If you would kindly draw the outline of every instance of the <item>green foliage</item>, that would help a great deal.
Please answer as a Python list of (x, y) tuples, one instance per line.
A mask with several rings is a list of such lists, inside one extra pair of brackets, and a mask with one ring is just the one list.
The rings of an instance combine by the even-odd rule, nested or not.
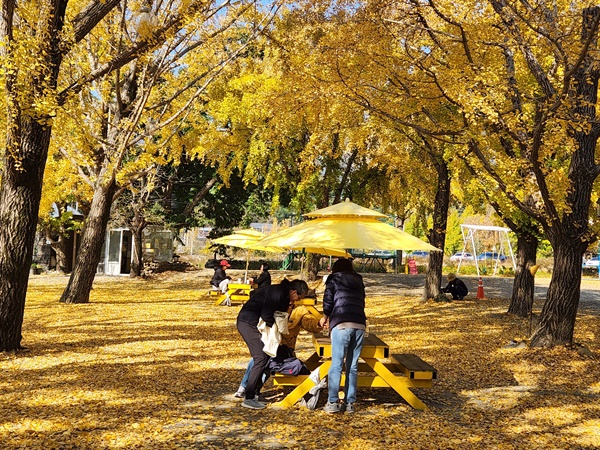
[(544, 239), (539, 242), (537, 252), (538, 257), (544, 258), (548, 258), (553, 256), (553, 251), (552, 247), (550, 243), (547, 239)]
[(245, 205), (249, 196), (253, 190), (257, 190), (255, 185), (246, 186), (239, 173), (233, 173), (229, 180), (229, 185), (219, 184), (209, 192), (200, 204), (198, 210), (202, 221), (210, 220), (215, 228), (220, 229), (229, 229), (239, 225), (245, 214)]
[(451, 209), (448, 218), (446, 233), (445, 250), (445, 255), (451, 255), (463, 249), (464, 243), (460, 225), (463, 223), (462, 218), (458, 210), (454, 209)]
[[(210, 181), (219, 177), (215, 169), (199, 159), (193, 159), (185, 155), (178, 164), (168, 164), (161, 169), (160, 183), (156, 192), (157, 202), (154, 208), (155, 212), (161, 216), (166, 226), (176, 231), (183, 229), (188, 229), (198, 226), (209, 226), (227, 230), (240, 225), (246, 213), (248, 199), (255, 193), (254, 199), (250, 204), (259, 199), (266, 201), (265, 195), (260, 194), (259, 189), (253, 185), (246, 186), (237, 170), (229, 175), (228, 184), (218, 180), (204, 195), (202, 195)], [(190, 209), (191, 204), (195, 204), (194, 208)]]
[(404, 230), (409, 233), (420, 238), (425, 238), (427, 235), (429, 227), (428, 224), (431, 219), (429, 218), (424, 209), (420, 209), (416, 214), (410, 216), (406, 221), (404, 226)]
[(51, 235), (60, 235), (67, 238), (71, 232), (79, 232), (83, 227), (83, 220), (74, 220), (72, 211), (63, 211), (59, 216), (55, 217), (51, 215), (45, 217), (39, 220), (39, 225), (41, 229), (48, 230)]
[(514, 271), (513, 267), (510, 266), (508, 267), (502, 265), (498, 267), (498, 274), (503, 276), (514, 277), (515, 274)]
[(264, 189), (256, 188), (250, 193), (244, 206), (244, 214), (239, 225), (243, 228), (248, 228), (252, 222), (267, 222), (270, 217), (271, 209), (271, 200), (273, 193), (272, 189)]

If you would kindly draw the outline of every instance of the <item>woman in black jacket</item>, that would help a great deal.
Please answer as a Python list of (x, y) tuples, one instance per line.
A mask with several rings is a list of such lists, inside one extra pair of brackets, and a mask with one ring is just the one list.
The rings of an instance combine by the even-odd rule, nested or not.
[(259, 276), (255, 279), (251, 279), (251, 284), (255, 284), (257, 289), (267, 286), (271, 286), (271, 276), (269, 272), (269, 267), (268, 263), (263, 263), (261, 266), (261, 272)]
[(302, 280), (289, 281), (285, 278), (280, 284), (268, 286), (254, 291), (242, 308), (237, 318), (237, 329), (249, 348), (254, 364), (250, 372), (245, 394), (245, 399), (242, 403), (242, 406), (253, 409), (265, 409), (265, 404), (258, 401), (257, 397), (262, 385), (262, 374), (268, 363), (269, 357), (263, 350), (264, 345), (261, 339), (261, 334), (257, 327), (259, 319), (263, 319), (267, 326), (272, 327), (275, 321), (275, 311), (287, 312), (289, 307), (297, 300), (302, 299), (308, 291), (308, 284)]
[[(354, 412), (354, 404), (356, 400), (356, 395), (358, 372), (358, 361), (362, 348), (366, 325), (365, 304), (365, 290), (362, 277), (353, 270), (352, 263), (348, 259), (340, 258), (334, 264), (332, 268), (332, 274), (327, 278), (323, 302), (324, 317), (319, 321), (321, 326), (329, 324), (331, 340), (332, 360), (328, 375), (328, 401), (323, 410), (331, 414), (345, 410), (348, 414)], [(345, 367), (346, 380), (344, 390), (345, 405), (339, 402), (339, 394), (341, 375), (344, 358), (346, 362)]]

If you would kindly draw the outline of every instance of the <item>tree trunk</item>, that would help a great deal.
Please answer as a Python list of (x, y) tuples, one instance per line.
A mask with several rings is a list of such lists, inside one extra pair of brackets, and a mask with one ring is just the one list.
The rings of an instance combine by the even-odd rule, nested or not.
[(90, 293), (100, 260), (102, 247), (105, 242), (105, 236), (113, 198), (116, 188), (114, 179), (108, 187), (101, 187), (96, 189), (82, 235), (81, 242), (74, 267), (67, 286), (60, 299), (64, 303), (88, 303)]
[(531, 266), (536, 265), (536, 257), (538, 242), (537, 238), (531, 234), (525, 233), (521, 233), (517, 235), (517, 261), (511, 301), (507, 313), (514, 314), (523, 317), (528, 317), (532, 310), (534, 298), (534, 277), (530, 271)]
[(65, 251), (66, 241), (63, 236), (59, 236), (56, 241), (51, 241), (50, 247), (55, 251), (56, 255), (56, 270), (61, 273), (66, 273), (67, 263), (66, 253)]
[(579, 241), (579, 245), (571, 241), (564, 240), (555, 246), (553, 242), (554, 254), (554, 269), (547, 295), (538, 324), (531, 338), (531, 347), (551, 347), (557, 345), (572, 343), (575, 322), (580, 296), (580, 287), (582, 271), (581, 264), (585, 248)]
[[(401, 269), (403, 265), (403, 260), (404, 250), (400, 249), (395, 250), (396, 255), (394, 259), (394, 269), (395, 273), (400, 273)], [(404, 229), (405, 217), (397, 217), (394, 224), (398, 229), (403, 230)]]
[[(590, 129), (577, 130), (573, 129), (568, 130), (577, 144), (572, 156), (568, 174), (570, 185), (567, 189), (565, 211), (560, 222), (556, 220), (545, 230), (554, 250), (554, 270), (538, 325), (531, 338), (531, 346), (539, 346), (550, 347), (556, 345), (572, 343), (576, 316), (579, 302), (583, 254), (592, 239), (589, 229), (589, 218), (591, 198), (594, 182), (598, 174), (595, 157), (598, 135), (596, 127), (596, 111), (599, 73), (597, 69), (598, 61), (596, 53), (590, 51), (575, 70), (573, 77), (573, 88), (569, 95), (574, 103), (571, 110), (574, 115), (581, 117), (582, 123), (591, 124)], [(596, 47), (598, 40), (598, 28), (591, 25), (597, 24), (600, 7), (583, 8), (582, 43), (590, 38), (591, 48)]]
[(143, 214), (143, 206), (136, 203), (134, 206), (134, 212), (133, 217), (129, 224), (130, 230), (131, 230), (134, 242), (133, 249), (133, 255), (131, 263), (130, 276), (132, 278), (139, 277), (142, 275), (143, 263), (143, 231), (148, 224)]
[(434, 162), (437, 173), (437, 188), (433, 213), (433, 227), (430, 231), (429, 240), (432, 245), (442, 250), (439, 252), (430, 252), (428, 267), (425, 282), (423, 297), (425, 299), (434, 298), (440, 295), (440, 288), (442, 281), (443, 251), (445, 244), (448, 212), (450, 197), (450, 178), (447, 163), (440, 158)]
[[(28, 281), (33, 252), (44, 170), (51, 133), (51, 129), (29, 120), (20, 120), (21, 142), (16, 161), (13, 152), (6, 149), (2, 172), (0, 192), (0, 272), (0, 351), (14, 351), (20, 348), (22, 327)], [(7, 149), (18, 149), (19, 145), (8, 138), (6, 145)]]
[(317, 255), (308, 252), (307, 259), (307, 281), (314, 281), (317, 279), (320, 262), (320, 257)]
[(145, 225), (141, 227), (132, 227), (131, 231), (133, 236), (134, 243), (133, 248), (134, 252), (133, 257), (131, 262), (130, 277), (133, 278), (142, 276), (143, 262), (142, 254), (143, 250), (143, 232)]

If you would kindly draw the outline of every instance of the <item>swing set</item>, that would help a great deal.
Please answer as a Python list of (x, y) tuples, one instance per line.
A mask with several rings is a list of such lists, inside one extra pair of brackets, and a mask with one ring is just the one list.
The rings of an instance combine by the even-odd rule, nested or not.
[[(516, 265), (513, 250), (508, 236), (509, 228), (495, 226), (479, 225), (461, 224), (461, 232), (463, 239), (463, 246), (462, 253), (466, 252), (470, 243), (477, 271), (477, 276), (481, 276), (479, 265), (478, 253), (475, 242), (475, 235), (479, 232), (493, 232), (495, 237), (495, 242), (492, 255), (493, 255), (494, 267), (493, 276), (497, 275), (498, 267), (501, 261), (501, 255), (505, 254), (505, 250), (507, 250), (512, 262), (513, 268), (516, 272)], [(462, 261), (461, 257), (457, 269), (457, 273), (459, 273)]]

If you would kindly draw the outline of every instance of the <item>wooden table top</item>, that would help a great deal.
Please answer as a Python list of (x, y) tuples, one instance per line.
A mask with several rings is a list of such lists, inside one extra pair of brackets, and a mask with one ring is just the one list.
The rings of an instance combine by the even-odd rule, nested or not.
[(249, 284), (241, 283), (231, 283), (231, 281), (228, 285), (228, 289), (236, 289), (251, 290), (252, 288), (253, 287)]
[[(361, 357), (366, 358), (389, 358), (389, 346), (374, 334), (371, 333), (364, 338), (361, 353)], [(315, 334), (313, 337), (313, 343), (315, 347), (315, 350), (320, 357), (331, 357), (331, 338)]]

